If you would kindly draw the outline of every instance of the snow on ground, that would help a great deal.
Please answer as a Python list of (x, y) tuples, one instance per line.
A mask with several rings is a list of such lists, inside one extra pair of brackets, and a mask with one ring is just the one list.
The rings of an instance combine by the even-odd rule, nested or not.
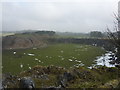
[(39, 59), (35, 58), (36, 61)]
[(31, 56), (35, 56), (35, 54), (28, 53), (30, 54), (27, 55)]
[[(112, 57), (110, 56), (112, 52), (107, 52), (107, 53), (101, 56), (96, 57), (95, 63), (97, 64), (93, 64), (89, 67), (87, 68), (91, 68), (94, 67), (98, 65), (100, 65), (108, 67), (114, 67), (116, 66), (109, 63), (111, 61), (109, 59)], [(80, 60), (76, 60), (78, 59), (76, 58), (72, 56), (71, 55), (71, 60), (70, 58), (68, 59), (70, 62), (74, 61), (79, 63), (75, 65), (73, 66), (84, 66), (84, 65)], [(39, 62), (40, 64), (40, 62), (43, 63), (42, 61), (36, 58), (34, 59)], [(31, 56), (35, 56), (35, 54), (30, 53), (27, 55)], [(58, 55), (58, 57), (62, 58), (60, 59), (63, 60), (64, 60), (63, 56)], [(87, 48), (84, 49), (80, 51), (87, 51)], [(45, 56), (47, 58), (51, 58), (53, 57)], [(23, 68), (23, 66), (21, 63), (20, 67)], [(16, 52), (13, 52), (13, 54), (16, 54)], [(63, 53), (62, 49), (60, 52)], [(76, 54), (79, 55), (81, 54)], [(25, 52), (24, 54), (26, 54)], [(80, 47), (79, 46), (79, 48), (80, 48)], [(77, 50), (76, 49), (76, 51), (77, 51)]]
[(75, 67), (84, 66), (84, 65), (85, 64), (82, 63), (74, 65)]
[(21, 64), (20, 67), (23, 68), (23, 64)]
[(71, 59), (67, 59), (71, 62), (74, 60)]
[(111, 52), (109, 52), (107, 53), (106, 54), (99, 57), (96, 57), (98, 58), (94, 61), (96, 61), (96, 65), (100, 65), (110, 67), (114, 67), (116, 66), (109, 63), (111, 61), (109, 60), (111, 57), (110, 58)]
[(14, 50), (13, 54), (15, 55), (16, 53)]
[(111, 52), (107, 52), (107, 53), (101, 56), (97, 57), (96, 61), (95, 59), (96, 64), (94, 64), (87, 68), (90, 68), (91, 70), (91, 68), (96, 66), (99, 65), (100, 65), (108, 67), (115, 67), (115, 65), (108, 63), (111, 61), (109, 59), (112, 57), (110, 55), (114, 53)]
[(82, 62), (78, 60), (77, 60), (74, 61), (80, 63)]
[(31, 69), (31, 67), (28, 68)]
[(41, 60), (37, 61), (40, 62), (41, 62)]

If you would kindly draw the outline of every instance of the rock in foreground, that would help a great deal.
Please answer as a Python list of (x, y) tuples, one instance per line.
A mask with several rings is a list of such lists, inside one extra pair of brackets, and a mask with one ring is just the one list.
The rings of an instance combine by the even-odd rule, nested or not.
[(19, 74), (15, 76), (16, 75), (3, 75), (4, 79), (3, 82), (4, 88), (44, 88), (48, 89), (59, 88), (57, 89), (64, 88), (117, 88), (119, 87), (120, 79), (120, 69), (114, 67), (110, 68), (102, 66), (95, 68), (89, 69), (83, 68), (85, 67), (72, 68), (68, 70), (64, 68), (60, 67), (52, 66), (45, 67), (39, 66), (35, 66), (30, 70), (22, 72)]

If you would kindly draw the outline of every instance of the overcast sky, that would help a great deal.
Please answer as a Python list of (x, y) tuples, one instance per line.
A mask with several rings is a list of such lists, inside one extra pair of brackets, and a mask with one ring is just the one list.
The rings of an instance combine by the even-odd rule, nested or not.
[[(36, 30), (52, 30), (64, 32), (87, 32), (95, 30), (102, 31), (102, 32), (105, 31), (107, 26), (111, 28), (113, 27), (114, 23), (113, 23), (115, 19), (113, 13), (117, 13), (117, 4), (119, 0), (76, 0), (61, 0), (51, 1), (51, 0), (47, 2), (46, 0), (39, 2), (41, 1), (38, 2), (34, 0), (34, 2), (3, 2), (2, 5), (2, 30), (5, 31), (14, 31), (31, 29)], [(26, 1), (28, 0), (23, 0)], [(19, 1), (21, 0), (17, 0)], [(29, 0), (31, 1), (33, 0)]]

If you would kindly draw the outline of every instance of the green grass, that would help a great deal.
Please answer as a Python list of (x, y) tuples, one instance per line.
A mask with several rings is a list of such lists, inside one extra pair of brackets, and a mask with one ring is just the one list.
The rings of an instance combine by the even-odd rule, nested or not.
[[(53, 45), (49, 45), (49, 46), (44, 48), (30, 49), (14, 50), (4, 50), (3, 53), (2, 63), (3, 67), (3, 73), (10, 72), (14, 74), (16, 74), (22, 71), (30, 69), (28, 68), (30, 67), (34, 67), (36, 65), (48, 66), (51, 65), (59, 66), (67, 68), (72, 67), (77, 64), (83, 63), (87, 67), (92, 65), (90, 64), (93, 64), (94, 59), (95, 61), (96, 56), (100, 56), (105, 53), (105, 50), (101, 49), (100, 47), (96, 47), (88, 45), (72, 44), (57, 44)], [(34, 56), (30, 56), (27, 54), (34, 54)], [(23, 64), (23, 68), (20, 67), (20, 64)], [(15, 50), (16, 54), (13, 54)], [(72, 61), (69, 61), (69, 59), (72, 59)], [(76, 60), (78, 61), (82, 61), (80, 62), (76, 62)], [(42, 62), (39, 62), (37, 61), (40, 60)], [(34, 58), (38, 59), (38, 60), (34, 60), (36, 59)]]

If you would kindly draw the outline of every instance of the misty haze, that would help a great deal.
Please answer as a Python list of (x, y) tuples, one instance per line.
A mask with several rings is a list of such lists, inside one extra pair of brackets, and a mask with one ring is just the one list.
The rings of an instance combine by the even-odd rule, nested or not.
[(68, 1), (68, 0), (61, 1), (57, 0), (57, 1), (52, 0), (48, 1), (48, 0), (42, 1), (44, 0), (36, 1), (30, 0), (29, 2), (25, 0), (13, 2), (2, 1), (2, 33), (0, 33), (0, 37), (2, 40), (2, 66), (1, 64), (2, 71), (0, 79), (1, 82), (0, 89), (11, 88), (32, 88), (55, 89), (78, 88), (120, 88), (120, 1), (118, 0), (72, 0)]

